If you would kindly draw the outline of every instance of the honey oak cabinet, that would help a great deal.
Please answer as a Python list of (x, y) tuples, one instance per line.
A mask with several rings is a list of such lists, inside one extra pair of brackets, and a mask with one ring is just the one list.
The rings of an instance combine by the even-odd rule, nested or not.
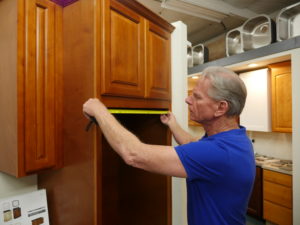
[(0, 78), (0, 103), (1, 107), (0, 120), (2, 127), (0, 133), (0, 171), (19, 177), (46, 169), (60, 167), (61, 163), (60, 150), (61, 152), (62, 92), (61, 59), (60, 51), (61, 45), (61, 27), (62, 15), (61, 8), (51, 1), (45, 0), (2, 0), (0, 3), (0, 26), (1, 34), (0, 43), (1, 47), (0, 58), (1, 69)]
[[(159, 24), (150, 19), (151, 15), (143, 8), (130, 1), (122, 1), (113, 0), (103, 2), (101, 18), (98, 19), (102, 23), (98, 25), (104, 28), (99, 34), (99, 43), (103, 44), (97, 48), (102, 50), (102, 60), (99, 64), (99, 70), (103, 71), (101, 78), (101, 95), (108, 106), (117, 107), (122, 102), (124, 102), (124, 97), (130, 98), (131, 104), (126, 107), (144, 108), (145, 106), (151, 108), (161, 108), (161, 104), (157, 105), (157, 100), (161, 100), (170, 101), (170, 84), (171, 66), (170, 35), (173, 28), (171, 25), (165, 23)], [(135, 105), (133, 98), (137, 99)]]
[(265, 169), (263, 171), (263, 207), (264, 219), (265, 219), (279, 225), (292, 225), (292, 176), (290, 175), (280, 173)]
[[(158, 57), (166, 57), (170, 54), (169, 39), (173, 27), (168, 23), (136, 1), (130, 0), (79, 0), (63, 9), (63, 70), (64, 98), (63, 111), (65, 116), (63, 122), (63, 143), (64, 167), (58, 170), (46, 171), (38, 175), (38, 188), (46, 188), (50, 220), (53, 225), (80, 225), (84, 224), (93, 225), (171, 225), (171, 177), (153, 174), (126, 165), (122, 160), (112, 149), (99, 129), (95, 125), (86, 133), (85, 128), (88, 121), (82, 114), (82, 105), (88, 98), (98, 97), (110, 108), (171, 109), (169, 78), (170, 73), (169, 66), (169, 59), (162, 59)], [(168, 128), (161, 123), (159, 115), (121, 115), (114, 115), (121, 123), (145, 143), (164, 145), (171, 145), (171, 134)], [(63, 209), (63, 213), (58, 209)]]
[(271, 72), (272, 87), (271, 85), (272, 95), (272, 130), (279, 132), (292, 132), (292, 101), (291, 78), (291, 61), (279, 63), (269, 65)]
[(171, 54), (170, 45), (170, 32), (163, 29), (157, 25), (152, 22), (148, 22), (147, 27), (147, 58), (146, 56), (147, 62), (146, 66), (147, 72), (147, 80), (146, 85), (147, 89), (146, 96), (148, 98), (161, 99), (170, 100), (170, 87), (171, 63), (171, 59), (170, 52)]

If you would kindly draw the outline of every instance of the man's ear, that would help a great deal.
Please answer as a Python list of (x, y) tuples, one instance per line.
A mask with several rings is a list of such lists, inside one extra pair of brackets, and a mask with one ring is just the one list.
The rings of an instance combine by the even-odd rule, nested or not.
[(215, 117), (219, 117), (226, 114), (226, 113), (229, 109), (229, 105), (227, 101), (221, 100), (223, 101), (219, 101), (218, 103), (218, 107), (216, 111), (215, 112)]

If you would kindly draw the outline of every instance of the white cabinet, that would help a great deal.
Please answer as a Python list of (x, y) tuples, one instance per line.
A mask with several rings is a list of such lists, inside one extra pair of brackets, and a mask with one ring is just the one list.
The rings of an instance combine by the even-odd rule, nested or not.
[(258, 131), (271, 132), (272, 128), (271, 127), (271, 103), (270, 80), (269, 69), (265, 68), (266, 69), (261, 69), (243, 73), (239, 73), (240, 77), (244, 82), (247, 88), (247, 97), (245, 106), (243, 111), (240, 117), (240, 124), (246, 127), (247, 130)]

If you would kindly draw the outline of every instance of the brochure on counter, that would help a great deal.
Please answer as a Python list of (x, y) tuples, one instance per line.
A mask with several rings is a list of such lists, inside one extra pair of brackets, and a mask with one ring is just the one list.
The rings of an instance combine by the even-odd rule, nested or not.
[(0, 218), (0, 225), (49, 225), (48, 207), (47, 206), (46, 190), (42, 189), (44, 190), (40, 190), (21, 195), (13, 196), (8, 198), (4, 198), (0, 199), (0, 211), (1, 209)]

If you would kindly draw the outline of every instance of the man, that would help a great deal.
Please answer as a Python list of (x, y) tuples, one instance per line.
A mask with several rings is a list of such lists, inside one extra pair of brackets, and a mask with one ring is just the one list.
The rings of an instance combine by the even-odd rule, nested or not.
[(193, 94), (186, 99), (190, 112), (191, 119), (202, 124), (206, 133), (204, 137), (198, 141), (180, 127), (172, 113), (161, 116), (161, 121), (170, 128), (176, 140), (180, 145), (176, 147), (144, 144), (135, 136), (119, 124), (115, 118), (110, 114), (105, 106), (97, 99), (90, 99), (83, 106), (83, 112), (96, 118), (103, 133), (112, 147), (124, 160), (129, 165), (153, 172), (171, 176), (187, 178), (188, 206), (188, 225), (218, 225), (222, 224), (233, 225), (245, 224), (245, 218), (247, 205), (255, 177), (255, 161), (251, 141), (247, 138), (245, 128), (239, 126), (237, 120), (244, 106), (247, 93), (244, 83), (233, 71), (220, 67), (211, 67), (204, 70), (202, 76), (193, 90)]

